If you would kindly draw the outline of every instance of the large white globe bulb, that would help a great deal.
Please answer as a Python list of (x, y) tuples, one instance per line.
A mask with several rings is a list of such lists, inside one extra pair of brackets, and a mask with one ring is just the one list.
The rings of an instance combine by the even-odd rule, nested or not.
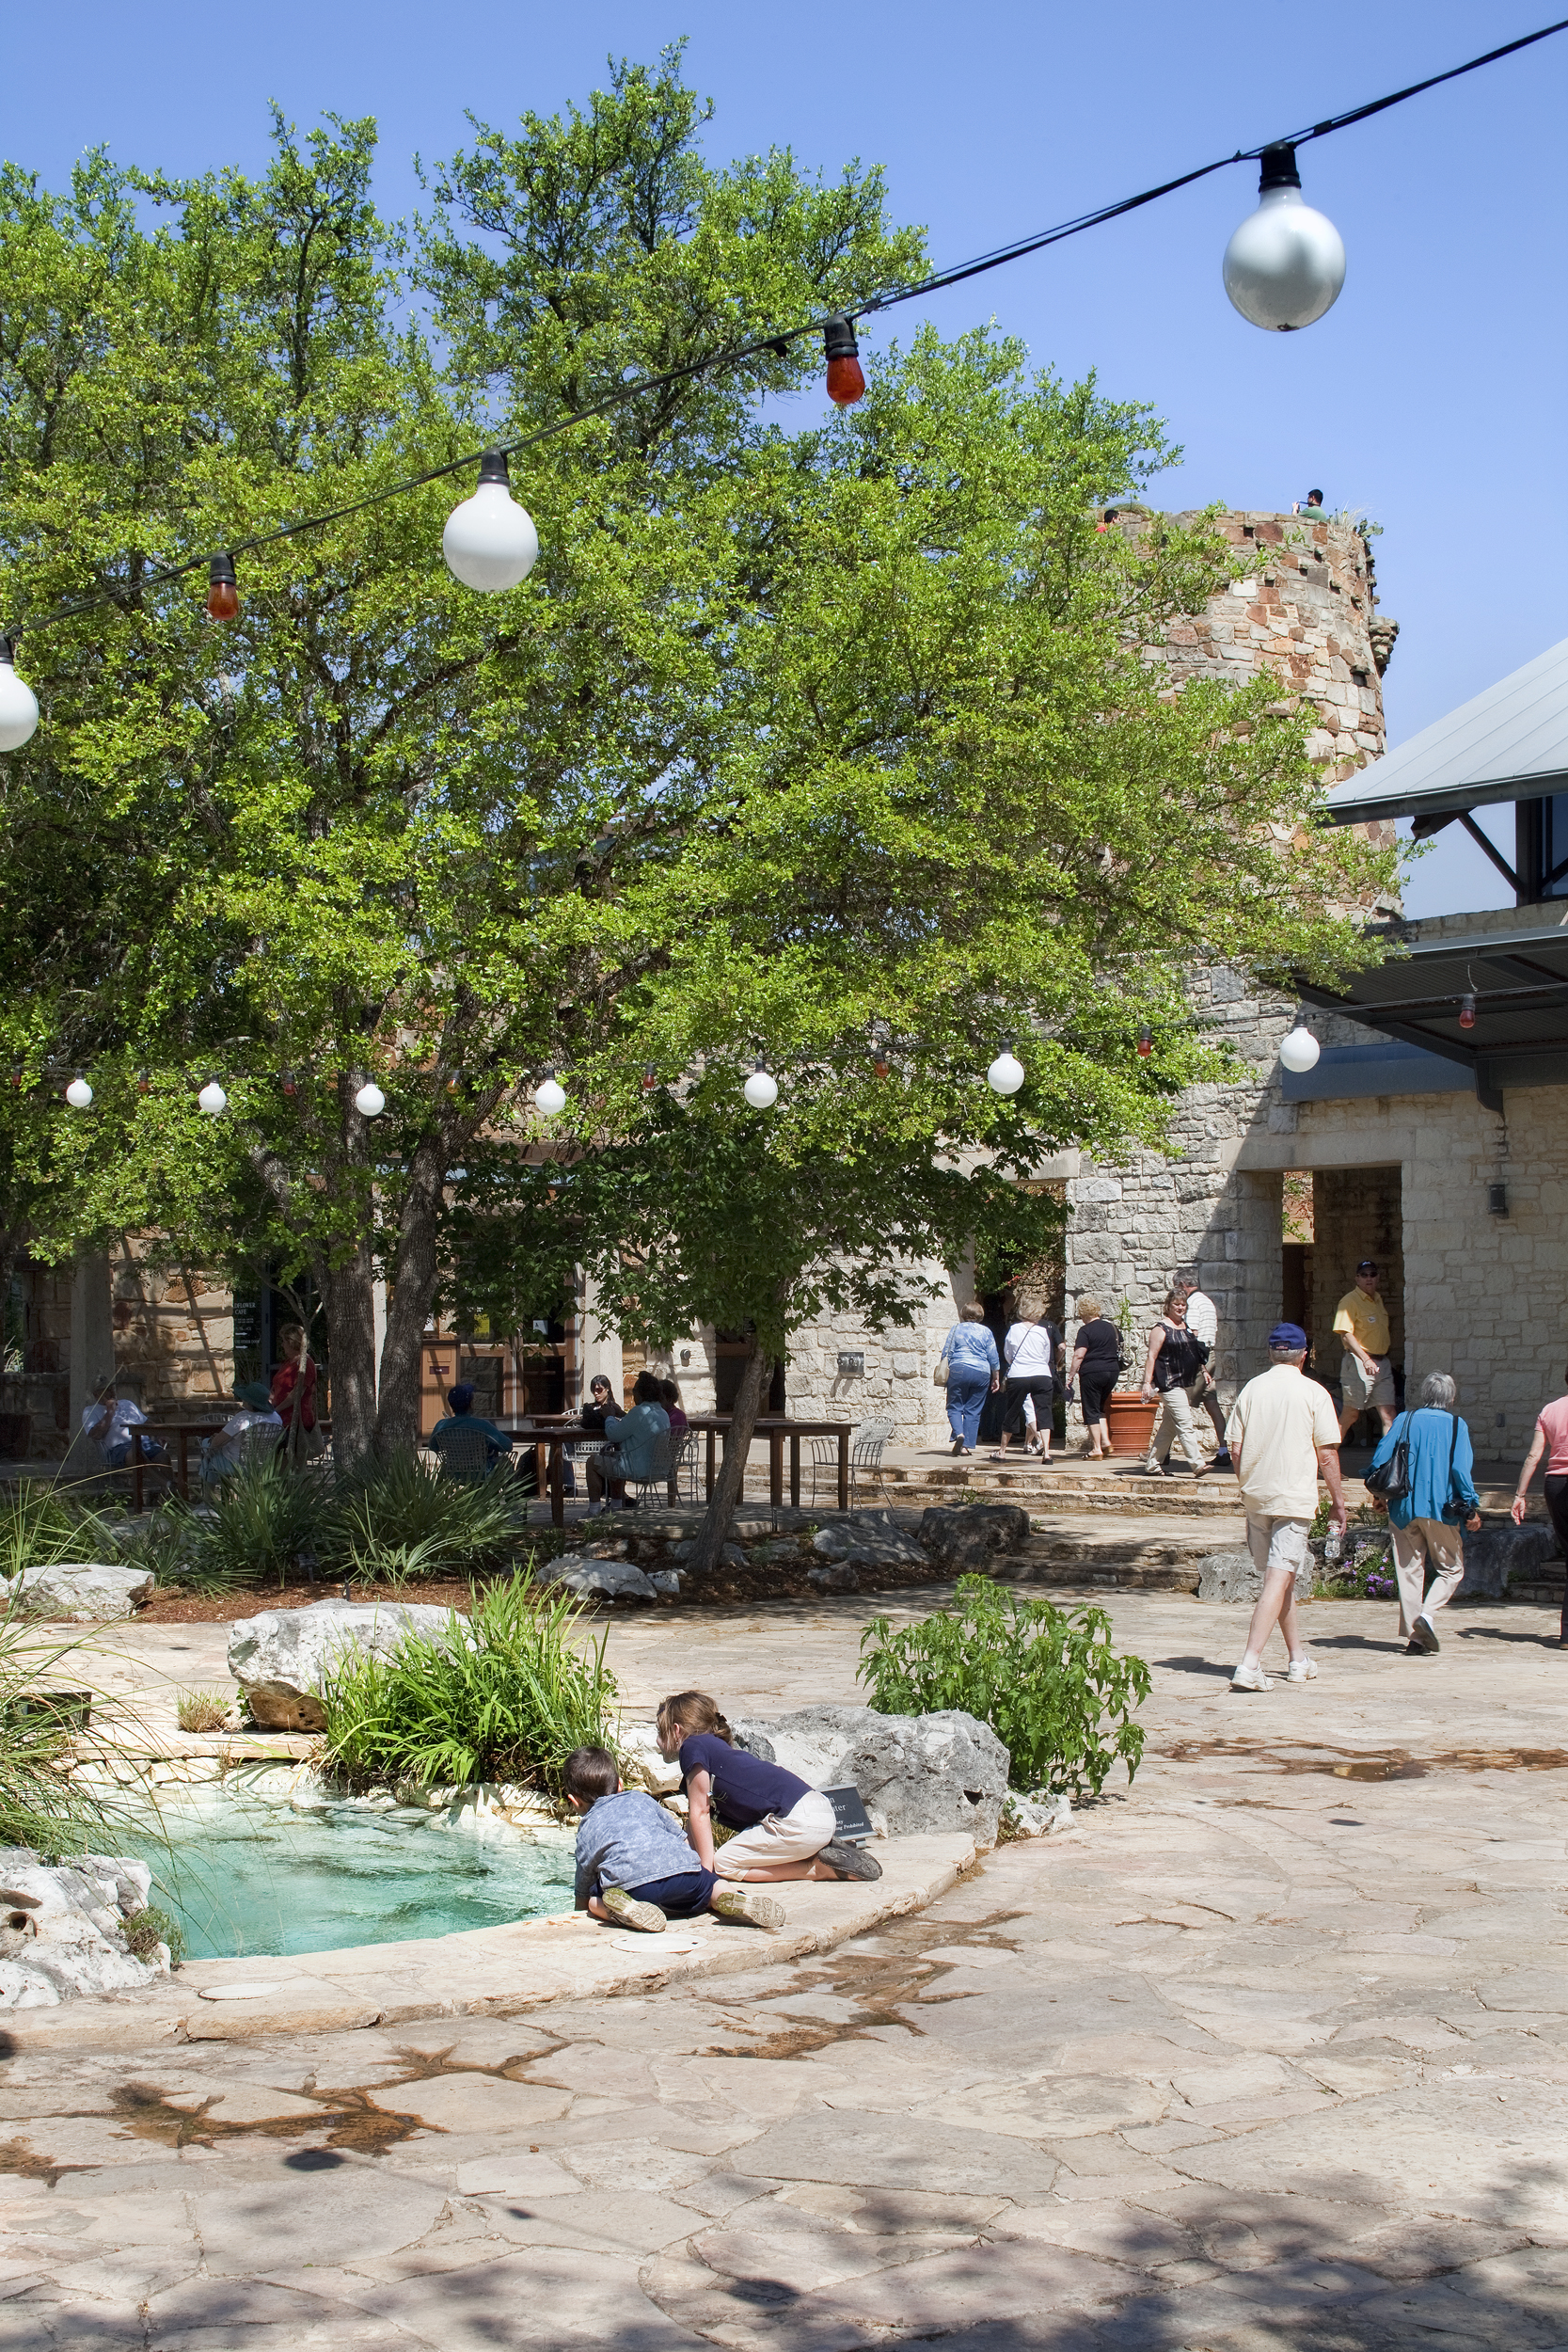
[(372, 1082), (367, 1082), (356, 1092), (355, 1103), (356, 1110), (365, 1118), (377, 1118), (385, 1111), (386, 1098), (382, 1089)]
[(1343, 242), (1331, 221), (1303, 201), (1292, 148), (1266, 150), (1262, 161), (1259, 208), (1237, 228), (1226, 250), (1223, 265), (1224, 284), (1232, 305), (1249, 322), (1261, 328), (1285, 331), (1306, 327), (1323, 316), (1336, 301), (1345, 279), (1346, 259)]
[(1002, 1096), (1015, 1095), (1023, 1085), (1026, 1073), (1022, 1064), (1009, 1050), (1005, 1050), (993, 1061), (987, 1071), (987, 1082), (993, 1091)]
[(1280, 1059), (1286, 1069), (1293, 1073), (1301, 1073), (1312, 1069), (1320, 1059), (1321, 1047), (1316, 1036), (1304, 1025), (1298, 1025), (1283, 1039), (1279, 1051)]
[(535, 1093), (536, 1107), (543, 1116), (552, 1118), (558, 1115), (566, 1107), (566, 1092), (553, 1077), (546, 1077), (537, 1088)]
[(771, 1107), (777, 1101), (779, 1089), (776, 1081), (767, 1070), (758, 1068), (746, 1079), (744, 1087), (745, 1099), (752, 1107), (760, 1110)]
[(66, 1101), (72, 1108), (85, 1109), (90, 1106), (94, 1098), (92, 1088), (85, 1078), (77, 1076), (66, 1088)]
[(208, 1082), (200, 1090), (198, 1097), (198, 1107), (205, 1115), (216, 1117), (227, 1107), (228, 1096), (222, 1086), (215, 1079)]
[(505, 459), (499, 453), (487, 453), (482, 460), (477, 492), (452, 511), (443, 532), (443, 553), (450, 569), (462, 583), (480, 592), (499, 593), (519, 584), (531, 571), (540, 549), (533, 520), (511, 496)]
[(9, 646), (0, 640), (0, 753), (8, 753), (24, 746), (37, 730), (40, 715), (39, 706), (33, 691), (17, 674)]

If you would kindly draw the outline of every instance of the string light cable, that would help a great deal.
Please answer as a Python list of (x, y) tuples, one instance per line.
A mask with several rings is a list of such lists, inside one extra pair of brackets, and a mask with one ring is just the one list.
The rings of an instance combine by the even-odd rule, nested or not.
[[(1262, 165), (1261, 204), (1232, 240), (1226, 265), (1227, 289), (1237, 308), (1257, 324), (1273, 326), (1308, 324), (1333, 303), (1343, 278), (1343, 249), (1331, 225), (1301, 202), (1294, 151), (1568, 31), (1566, 17), (1446, 70), (1261, 145), (1237, 151), (1136, 193), (926, 276), (877, 291), (854, 306), (854, 318), (870, 317), (924, 298), (1136, 212), (1236, 164), (1256, 161)], [(321, 513), (230, 543), (216, 557), (205, 552), (143, 575), (138, 595), (208, 568), (210, 614), (217, 621), (231, 621), (238, 612), (234, 559), (339, 522), (439, 481), (480, 468), (480, 490), (450, 517), (443, 548), (450, 566), (465, 584), (491, 592), (516, 584), (531, 569), (538, 548), (531, 520), (509, 495), (507, 460), (649, 394), (769, 354), (784, 358), (790, 342), (816, 335), (825, 338), (829, 395), (846, 406), (861, 397), (864, 388), (850, 317), (836, 311), (704, 354), (671, 369), (618, 386), (601, 398), (511, 442), (467, 453)], [(107, 589), (65, 601), (0, 633), (0, 752), (21, 747), (37, 725), (37, 701), (13, 668), (16, 639), (121, 601), (122, 590)], [(1263, 224), (1274, 238), (1261, 267), (1275, 298), (1293, 270), (1297, 282), (1283, 289), (1307, 314), (1297, 318), (1260, 315), (1233, 282), (1232, 258), (1245, 234), (1272, 206), (1279, 213)], [(1279, 243), (1285, 231), (1295, 241), (1287, 253)]]

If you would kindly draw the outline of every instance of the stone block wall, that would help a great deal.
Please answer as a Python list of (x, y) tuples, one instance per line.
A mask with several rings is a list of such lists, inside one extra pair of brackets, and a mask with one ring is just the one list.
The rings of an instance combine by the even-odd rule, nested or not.
[[(944, 1393), (934, 1386), (933, 1375), (960, 1304), (974, 1295), (968, 1268), (951, 1272), (932, 1263), (911, 1269), (914, 1279), (936, 1285), (935, 1295), (922, 1303), (911, 1328), (869, 1327), (852, 1314), (829, 1314), (791, 1333), (786, 1378), (789, 1411), (800, 1418), (851, 1421), (892, 1420), (894, 1445), (927, 1445), (946, 1436)], [(864, 1369), (850, 1372), (840, 1368), (840, 1355), (862, 1356)]]

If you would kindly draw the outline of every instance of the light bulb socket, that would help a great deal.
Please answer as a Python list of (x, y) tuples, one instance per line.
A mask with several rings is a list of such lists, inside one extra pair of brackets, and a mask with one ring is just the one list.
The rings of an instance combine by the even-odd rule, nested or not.
[(209, 566), (209, 585), (223, 584), (232, 587), (237, 586), (237, 575), (233, 559), (229, 553), (222, 553), (212, 557)]
[(499, 484), (510, 489), (508, 460), (503, 451), (490, 449), (481, 454), (478, 482), (482, 486), (487, 484)]
[(1282, 143), (1263, 149), (1260, 157), (1259, 197), (1280, 187), (1300, 188), (1302, 183), (1296, 163), (1296, 151), (1293, 144)]
[(852, 323), (847, 315), (834, 313), (825, 324), (825, 356), (828, 360), (859, 358), (859, 348)]

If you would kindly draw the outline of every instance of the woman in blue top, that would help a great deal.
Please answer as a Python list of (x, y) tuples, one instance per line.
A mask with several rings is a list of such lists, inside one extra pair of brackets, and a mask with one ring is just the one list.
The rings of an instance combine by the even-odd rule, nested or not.
[[(657, 1724), (661, 1754), (679, 1762), (689, 1804), (689, 1837), (704, 1869), (738, 1881), (879, 1879), (881, 1867), (868, 1852), (835, 1840), (836, 1820), (831, 1799), (790, 1772), (734, 1745), (730, 1726), (710, 1695), (689, 1691), (665, 1699), (657, 1708)], [(716, 1848), (712, 1826), (714, 1818), (737, 1834)]]
[[(1441, 1646), (1432, 1622), (1433, 1613), (1449, 1601), (1464, 1577), (1463, 1547), (1458, 1520), (1463, 1507), (1468, 1533), (1480, 1532), (1480, 1501), (1473, 1484), (1473, 1450), (1467, 1426), (1456, 1414), (1457, 1386), (1449, 1375), (1434, 1372), (1422, 1383), (1419, 1409), (1399, 1415), (1383, 1438), (1370, 1468), (1387, 1463), (1402, 1437), (1408, 1447), (1410, 1490), (1387, 1503), (1400, 1601), (1400, 1633), (1407, 1640), (1407, 1655), (1435, 1654)], [(1433, 1581), (1423, 1596), (1428, 1565)]]
[(1000, 1388), (1000, 1362), (995, 1339), (986, 1323), (983, 1307), (974, 1301), (959, 1309), (959, 1320), (950, 1332), (942, 1350), (949, 1367), (946, 1390), (948, 1418), (953, 1436), (952, 1455), (974, 1454), (979, 1422), (988, 1393)]

